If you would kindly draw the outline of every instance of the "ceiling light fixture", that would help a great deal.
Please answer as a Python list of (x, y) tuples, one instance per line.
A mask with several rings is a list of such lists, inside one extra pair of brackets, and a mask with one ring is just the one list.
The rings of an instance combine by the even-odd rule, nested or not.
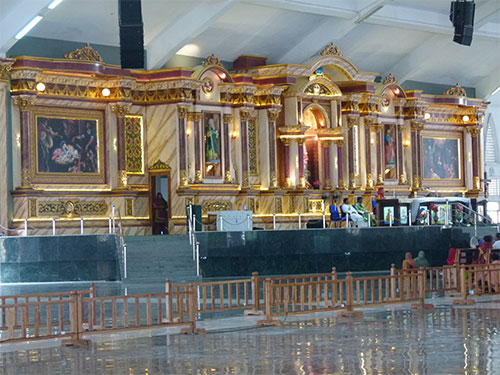
[(15, 35), (15, 39), (19, 39), (18, 40), (24, 37), (36, 24), (40, 22), (40, 20), (44, 17), (37, 15), (25, 26)]
[(48, 6), (48, 9), (52, 10), (53, 9), (57, 7), (63, 0), (56, 0), (52, 1)]

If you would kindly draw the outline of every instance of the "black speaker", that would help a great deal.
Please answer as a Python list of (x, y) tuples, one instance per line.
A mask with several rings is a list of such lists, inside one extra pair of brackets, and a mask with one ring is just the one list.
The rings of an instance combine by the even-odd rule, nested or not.
[(453, 24), (455, 28), (454, 36), (453, 41), (459, 44), (470, 46), (472, 42), (475, 8), (475, 4), (473, 0), (472, 2), (466, 1), (457, 1), (459, 0), (451, 2), (450, 15), (450, 20)]
[(119, 16), (120, 38), (120, 55), (122, 68), (144, 68), (144, 41), (142, 15), (141, 4), (141, 0), (119, 0)]

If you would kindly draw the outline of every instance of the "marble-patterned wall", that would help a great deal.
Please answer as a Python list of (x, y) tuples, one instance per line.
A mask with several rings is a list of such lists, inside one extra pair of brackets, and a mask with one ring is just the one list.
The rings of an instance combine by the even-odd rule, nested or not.
[(0, 176), (4, 176), (4, 182), (0, 186), (0, 232), (5, 232), (1, 227), (7, 228), (9, 216), (8, 209), (9, 192), (8, 189), (9, 184), (5, 177), (8, 176), (8, 163), (9, 159), (8, 152), (8, 146), (7, 138), (9, 133), (8, 131), (7, 104), (8, 82), (0, 80)]

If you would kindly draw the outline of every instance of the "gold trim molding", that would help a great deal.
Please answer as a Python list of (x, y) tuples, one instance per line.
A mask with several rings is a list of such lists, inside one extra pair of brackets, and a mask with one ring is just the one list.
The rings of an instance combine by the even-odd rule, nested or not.
[(78, 60), (89, 61), (102, 62), (102, 58), (100, 54), (95, 50), (91, 47), (89, 43), (88, 42), (85, 46), (79, 49), (73, 51), (67, 54), (65, 54), (65, 58), (67, 59)]
[(38, 216), (64, 216), (69, 217), (87, 215), (101, 215), (107, 212), (108, 207), (105, 201), (94, 201), (84, 202), (76, 200), (59, 200), (61, 201), (47, 202), (36, 202), (38, 207)]

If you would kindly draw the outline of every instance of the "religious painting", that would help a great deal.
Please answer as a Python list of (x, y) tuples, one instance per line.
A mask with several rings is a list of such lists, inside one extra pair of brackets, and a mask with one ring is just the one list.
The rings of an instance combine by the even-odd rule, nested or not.
[(390, 225), (388, 224), (392, 223), (393, 226), (394, 224), (394, 217), (395, 219), (394, 212), (394, 206), (386, 206), (383, 208), (383, 212), (384, 224)]
[(460, 139), (455, 138), (423, 137), (422, 149), (424, 172), (424, 178), (432, 180), (452, 180), (461, 178), (460, 167), (461, 160)]
[(104, 147), (101, 141), (103, 137), (103, 114), (99, 111), (89, 111), (85, 110), (42, 107), (36, 107), (31, 125), (32, 130), (31, 151), (34, 156), (32, 164), (32, 183), (69, 183), (88, 184), (105, 182), (104, 165)]
[(408, 212), (408, 207), (406, 206), (401, 206), (399, 207), (400, 215), (400, 225), (408, 225), (409, 221)]
[(204, 176), (208, 178), (222, 178), (221, 151), (221, 115), (217, 112), (203, 112), (204, 156)]
[(396, 162), (397, 158), (396, 151), (396, 144), (397, 134), (395, 125), (384, 125), (384, 136), (383, 140), (384, 146), (384, 160), (385, 170), (384, 172), (386, 180), (393, 180), (397, 179), (397, 166)]

